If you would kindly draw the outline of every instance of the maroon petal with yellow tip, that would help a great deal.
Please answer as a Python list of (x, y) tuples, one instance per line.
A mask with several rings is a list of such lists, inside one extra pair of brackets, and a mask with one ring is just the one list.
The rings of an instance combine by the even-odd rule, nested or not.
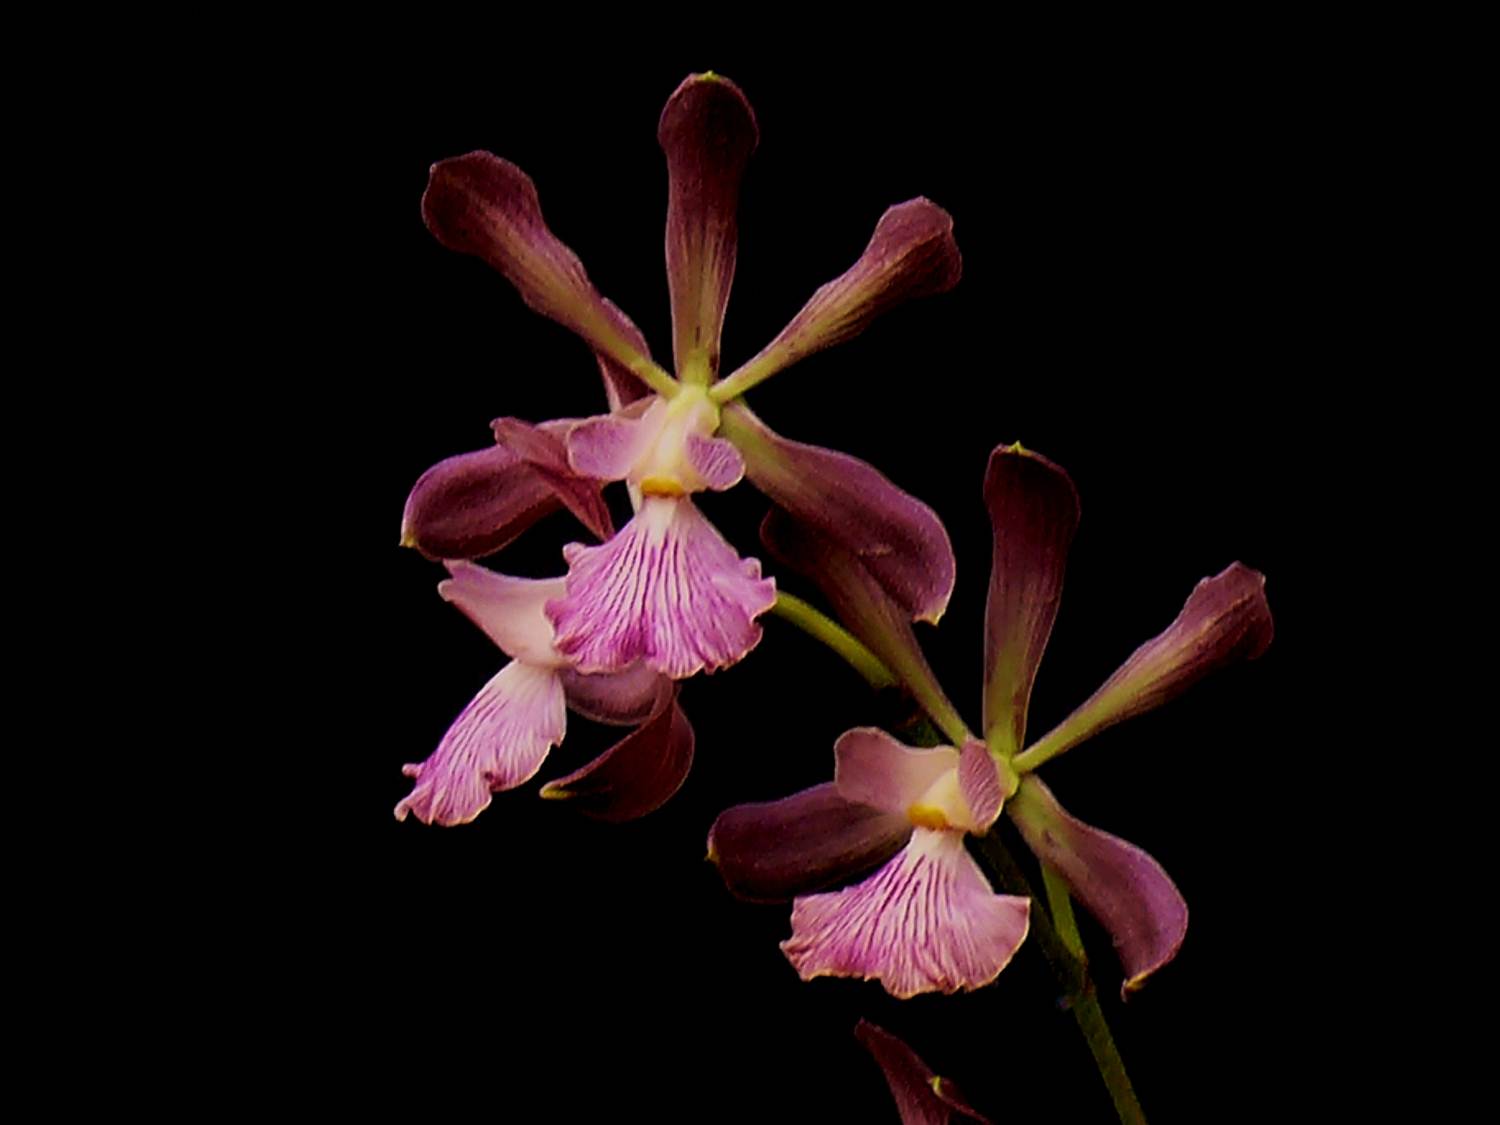
[(500, 418), (490, 423), (498, 444), (515, 452), (550, 486), (559, 500), (590, 531), (602, 541), (613, 537), (614, 528), (599, 482), (576, 474), (569, 463), (565, 437), (568, 425), (545, 424), (538, 426), (513, 418)]
[(469, 559), (491, 554), (503, 548), (538, 520), (562, 506), (554, 490), (518, 454), (498, 445), (450, 457), (429, 468), (416, 482), (406, 502), (402, 519), (401, 542), (434, 559)]
[(737, 210), (742, 172), (759, 139), (753, 111), (736, 84), (709, 72), (688, 77), (669, 98), (659, 122), (658, 139), (667, 159), (669, 181), (666, 256), (674, 329), (674, 356), (679, 377), (704, 384), (717, 375), (721, 327), (734, 273), (737, 249)]
[(544, 798), (566, 800), (585, 815), (608, 822), (621, 822), (641, 817), (660, 807), (678, 791), (688, 775), (694, 755), (695, 736), (691, 724), (677, 702), (676, 686), (668, 682), (650, 719), (591, 762), (575, 772), (546, 784), (540, 792)]
[(864, 873), (892, 857), (908, 841), (913, 827), (903, 814), (886, 811), (845, 799), (833, 783), (825, 783), (781, 800), (736, 805), (717, 817), (708, 836), (708, 858), (715, 863), (730, 892), (749, 901), (782, 901)]
[(1051, 461), (1017, 445), (997, 447), (990, 456), (984, 483), (984, 500), (992, 522), (993, 554), (986, 610), (983, 726), (992, 747), (1012, 756), (1024, 746), (1027, 706), (1034, 678), (1058, 611), (1068, 552), (1079, 521), (1080, 508), (1076, 489), (1067, 473)]
[(953, 218), (942, 208), (922, 197), (890, 207), (877, 223), (872, 239), (858, 261), (843, 275), (819, 288), (778, 337), (734, 374), (729, 389), (738, 392), (816, 352), (848, 340), (864, 331), (875, 318), (904, 301), (947, 291), (957, 284), (962, 272), (962, 259), (952, 233)]
[(1063, 876), (1072, 895), (1109, 931), (1126, 974), (1121, 996), (1140, 988), (1148, 976), (1171, 960), (1182, 944), (1188, 921), (1188, 906), (1168, 875), (1150, 855), (1132, 844), (1079, 821), (1065, 811), (1047, 787), (1036, 776), (1026, 776), (1005, 808), (1036, 857)]
[(984, 1125), (991, 1125), (990, 1121), (974, 1110), (949, 1080), (937, 1076), (905, 1042), (896, 1036), (864, 1020), (859, 1021), (854, 1035), (869, 1051), (881, 1068), (899, 1111), (902, 1125), (950, 1125), (953, 1112)]
[(595, 350), (633, 373), (655, 366), (638, 347), (639, 331), (594, 289), (577, 255), (552, 233), (543, 218), (533, 181), (517, 166), (488, 152), (478, 151), (434, 163), (422, 202), (422, 215), (430, 231), (448, 248), (483, 258), (514, 284), (527, 306), (577, 332)]
[(899, 488), (870, 464), (846, 454), (789, 440), (774, 433), (741, 403), (722, 411), (720, 434), (740, 449), (750, 481), (788, 513), (819, 531), (855, 557), (911, 619), (936, 623), (945, 611), (954, 586), (956, 568), (951, 541), (945, 528), (931, 507)]
[(1080, 707), (1015, 761), (1019, 769), (1031, 769), (1112, 725), (1166, 703), (1206, 675), (1239, 659), (1254, 660), (1270, 645), (1274, 631), (1262, 574), (1236, 562), (1218, 575), (1200, 581), (1175, 620), (1165, 631), (1143, 645)]

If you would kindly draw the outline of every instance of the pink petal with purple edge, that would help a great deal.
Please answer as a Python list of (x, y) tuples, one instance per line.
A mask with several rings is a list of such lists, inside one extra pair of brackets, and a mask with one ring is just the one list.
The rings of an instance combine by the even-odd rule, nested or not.
[(697, 475), (704, 488), (716, 491), (725, 491), (737, 484), (745, 475), (745, 464), (739, 452), (733, 444), (725, 439), (689, 434), (686, 439), (684, 452), (688, 464)]
[(750, 386), (807, 356), (860, 335), (879, 315), (908, 300), (947, 291), (957, 284), (962, 272), (962, 260), (952, 234), (953, 219), (945, 210), (923, 197), (890, 207), (877, 223), (872, 239), (858, 261), (843, 275), (819, 288), (785, 329), (769, 345), (725, 381)]
[(594, 480), (581, 477), (570, 467), (564, 437), (567, 427), (559, 433), (557, 427), (535, 426), (515, 418), (501, 418), (490, 422), (497, 442), (516, 453), (551, 487), (560, 500), (585, 527), (602, 541), (614, 535), (613, 523), (599, 484)]
[(593, 549), (572, 543), (563, 551), (570, 567), (565, 597), (549, 603), (546, 611), (556, 626), (557, 646), (583, 672), (619, 671), (638, 660), (675, 679), (734, 664), (759, 642), (761, 630), (754, 620), (775, 602), (775, 581), (761, 578), (759, 562), (740, 558), (689, 500), (647, 496), (635, 518), (611, 541)]
[(719, 815), (708, 834), (708, 858), (715, 863), (730, 892), (741, 898), (753, 901), (782, 901), (864, 873), (891, 858), (909, 839), (913, 828), (904, 816), (846, 800), (832, 783), (826, 783), (777, 801), (736, 805)]
[(737, 209), (742, 172), (759, 139), (753, 111), (736, 85), (716, 75), (692, 75), (683, 82), (667, 102), (658, 125), (658, 139), (667, 159), (669, 179), (666, 255), (674, 329), (674, 356), (679, 375), (700, 367), (711, 378), (718, 370), (720, 332), (734, 273), (737, 249)]
[(956, 567), (949, 535), (932, 508), (902, 490), (871, 465), (843, 453), (788, 440), (773, 432), (741, 403), (722, 411), (720, 432), (740, 449), (750, 481), (785, 511), (831, 539), (861, 563), (911, 619), (937, 623), (945, 610), (955, 583)]
[(972, 1108), (950, 1081), (938, 1077), (906, 1043), (896, 1036), (862, 1019), (856, 1027), (855, 1036), (869, 1051), (881, 1068), (900, 1113), (902, 1125), (949, 1125), (951, 1113), (956, 1112), (982, 1125), (993, 1124)]
[(1176, 619), (1162, 633), (1139, 647), (1085, 703), (1016, 760), (1017, 768), (1030, 769), (1123, 720), (1163, 705), (1209, 673), (1241, 659), (1254, 660), (1264, 652), (1273, 638), (1273, 620), (1264, 593), (1265, 576), (1236, 562), (1216, 576), (1200, 580)]
[(1010, 816), (1036, 857), (1062, 875), (1072, 895), (1109, 931), (1126, 974), (1122, 996), (1141, 987), (1145, 979), (1175, 956), (1185, 936), (1188, 919), (1187, 904), (1167, 874), (1151, 856), (1136, 846), (1077, 820), (1066, 812), (1043, 783), (1034, 776), (1026, 776), (1006, 807)]
[(497, 445), (447, 458), (428, 469), (419, 477), (406, 502), (402, 519), (401, 542), (434, 559), (476, 558), (499, 551), (541, 518), (558, 509), (561, 503), (551, 487), (515, 453)]
[(506, 576), (469, 562), (454, 560), (446, 564), (452, 577), (438, 585), (439, 596), (452, 603), (485, 632), (507, 655), (540, 667), (551, 667), (563, 663), (552, 642), (553, 629), (543, 610), (547, 601), (561, 595), (564, 589), (564, 579), (535, 580)]
[(1076, 489), (1066, 472), (1050, 461), (1017, 445), (996, 447), (989, 458), (983, 492), (992, 525), (993, 554), (986, 608), (983, 727), (993, 747), (1012, 756), (1024, 747), (1027, 708), (1034, 678), (1057, 614), (1069, 548), (1079, 523), (1080, 508)]
[(905, 745), (877, 727), (852, 729), (840, 736), (835, 745), (835, 783), (840, 794), (847, 800), (868, 805), (886, 812), (905, 814), (909, 807), (920, 800), (942, 776), (958, 769), (960, 754), (951, 747), (916, 748)]
[(672, 682), (644, 665), (636, 664), (619, 673), (586, 675), (565, 668), (560, 671), (569, 709), (590, 720), (611, 725), (638, 725), (655, 713), (662, 694), (671, 690)]
[(793, 904), (791, 937), (780, 946), (803, 980), (825, 975), (879, 979), (888, 992), (902, 1000), (926, 991), (948, 993), (979, 988), (997, 978), (1023, 940), (1029, 927), (1029, 898), (996, 895), (964, 847), (962, 832), (916, 828), (908, 846), (869, 879), (843, 891), (797, 898)]
[(584, 419), (570, 428), (566, 438), (567, 460), (573, 472), (602, 481), (623, 481), (657, 439), (666, 420), (667, 404), (657, 397), (639, 418), (610, 415)]
[(695, 738), (693, 728), (676, 700), (676, 686), (661, 695), (656, 713), (644, 724), (581, 769), (548, 783), (540, 792), (544, 798), (566, 800), (585, 815), (608, 822), (619, 822), (637, 818), (657, 809), (678, 791), (688, 775), (693, 759)]
[(958, 771), (959, 788), (972, 816), (971, 822), (962, 826), (975, 834), (984, 834), (999, 816), (1006, 796), (999, 769), (984, 743), (973, 740), (966, 743), (962, 751)]
[(656, 367), (638, 347), (639, 334), (618, 309), (595, 290), (576, 254), (553, 235), (544, 220), (533, 181), (514, 164), (487, 152), (478, 151), (434, 163), (422, 202), (423, 217), (430, 231), (448, 248), (480, 257), (497, 269), (516, 287), (527, 306), (577, 332), (591, 347), (632, 373)]
[(404, 766), (403, 773), (416, 781), (412, 793), (396, 805), (395, 818), (403, 821), (410, 811), (427, 824), (454, 825), (471, 821), (491, 803), (491, 793), (510, 789), (525, 783), (540, 769), (551, 747), (563, 741), (567, 714), (561, 685), (555, 673), (514, 660), (489, 681), (448, 730), (434, 753), (423, 763)]

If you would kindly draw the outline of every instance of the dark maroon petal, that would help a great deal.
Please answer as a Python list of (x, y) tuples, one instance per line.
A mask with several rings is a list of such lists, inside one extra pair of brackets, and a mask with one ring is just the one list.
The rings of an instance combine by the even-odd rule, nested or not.
[(885, 862), (906, 844), (913, 828), (904, 815), (845, 800), (833, 783), (825, 783), (781, 800), (737, 805), (725, 811), (715, 821), (708, 836), (708, 858), (715, 863), (730, 892), (750, 901), (783, 901), (858, 875)]
[(1017, 445), (997, 447), (990, 456), (984, 484), (984, 497), (993, 528), (993, 555), (986, 611), (984, 729), (991, 745), (1011, 757), (1024, 747), (1027, 706), (1037, 668), (1051, 632), (1059, 604), (1068, 552), (1080, 518), (1077, 492), (1067, 473), (1049, 460)]
[[(604, 353), (596, 350), (595, 355), (598, 362), (610, 411), (615, 412), (653, 392), (623, 364)], [(624, 312), (607, 299), (603, 299), (611, 316), (636, 352), (644, 356), (650, 356), (649, 346), (642, 333)]]
[(870, 1052), (883, 1071), (901, 1117), (902, 1125), (948, 1125), (953, 1111), (984, 1125), (992, 1124), (971, 1107), (951, 1082), (937, 1076), (903, 1040), (867, 1021), (861, 1019), (855, 1030), (855, 1036)]
[(686, 779), (693, 760), (695, 739), (693, 728), (677, 701), (676, 685), (670, 685), (660, 695), (657, 708), (649, 720), (584, 767), (541, 788), (541, 797), (552, 799), (564, 799), (590, 817), (613, 823), (638, 818), (657, 809), (676, 793)]
[(575, 331), (597, 352), (605, 355), (661, 392), (672, 388), (673, 381), (637, 345), (639, 335), (627, 319), (595, 290), (576, 254), (553, 235), (542, 216), (534, 184), (518, 166), (482, 150), (434, 163), (422, 202), (423, 217), (430, 231), (448, 248), (483, 258), (509, 279), (529, 307)]
[(878, 316), (904, 301), (952, 289), (961, 276), (961, 257), (952, 234), (953, 219), (946, 211), (922, 197), (889, 208), (878, 222), (871, 241), (858, 261), (844, 275), (821, 287), (774, 341), (715, 389), (715, 398), (723, 403), (802, 358), (860, 334)]
[(402, 519), (401, 542), (434, 559), (469, 559), (499, 551), (538, 520), (561, 507), (553, 489), (518, 455), (498, 445), (445, 459), (422, 473), (407, 499)]
[(659, 122), (658, 139), (667, 159), (669, 179), (666, 255), (674, 328), (674, 354), (678, 375), (688, 382), (707, 383), (718, 373), (721, 326), (734, 274), (737, 248), (737, 208), (743, 170), (759, 139), (754, 113), (736, 84), (711, 73), (688, 77), (668, 100)]
[(881, 659), (908, 689), (949, 738), (960, 743), (966, 740), (963, 723), (940, 688), (913, 632), (907, 610), (896, 602), (865, 565), (828, 536), (774, 507), (761, 524), (760, 537), (775, 560), (815, 581), (845, 626)]
[(612, 538), (614, 529), (600, 482), (579, 475), (570, 468), (564, 435), (514, 418), (500, 418), (490, 423), (497, 442), (517, 454), (551, 487), (561, 502), (601, 541)]
[(645, 665), (638, 663), (618, 673), (584, 674), (569, 668), (560, 669), (559, 674), (565, 693), (568, 708), (590, 720), (611, 725), (636, 726), (647, 721), (655, 712), (664, 691), (670, 691), (670, 682)]
[(1167, 703), (1208, 673), (1240, 659), (1253, 660), (1263, 653), (1273, 638), (1273, 623), (1264, 592), (1265, 576), (1237, 562), (1218, 575), (1199, 582), (1176, 619), (1165, 631), (1141, 646), (1082, 706), (1014, 761), (1017, 769), (1030, 770), (1113, 724)]
[(807, 523), (853, 555), (912, 619), (936, 623), (946, 609), (955, 581), (955, 562), (949, 535), (931, 507), (900, 489), (871, 465), (846, 454), (785, 439), (772, 431), (741, 403), (723, 410), (720, 433), (734, 443), (744, 458), (747, 476), (760, 490), (797, 519)]
[(1071, 817), (1037, 776), (1028, 775), (1005, 807), (1034, 854), (1064, 878), (1072, 895), (1109, 931), (1126, 974), (1121, 995), (1140, 988), (1146, 977), (1174, 958), (1183, 940), (1189, 913), (1182, 895), (1158, 863), (1140, 848)]

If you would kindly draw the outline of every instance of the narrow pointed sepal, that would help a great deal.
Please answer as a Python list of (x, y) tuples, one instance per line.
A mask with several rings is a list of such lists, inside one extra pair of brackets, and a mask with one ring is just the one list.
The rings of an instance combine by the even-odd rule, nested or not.
[(1038, 777), (1026, 776), (1007, 805), (1007, 811), (1031, 850), (1066, 881), (1070, 892), (1110, 934), (1126, 975), (1122, 996), (1141, 987), (1147, 977), (1174, 958), (1183, 941), (1188, 923), (1188, 906), (1169, 876), (1149, 854), (1132, 844), (1072, 818)]
[(833, 783), (826, 783), (777, 801), (741, 804), (724, 811), (715, 821), (708, 836), (708, 858), (715, 864), (730, 891), (744, 900), (765, 902), (784, 901), (796, 895), (813, 892), (864, 873), (891, 858), (909, 839), (913, 828), (905, 816), (847, 800)]
[(992, 525), (993, 551), (985, 622), (985, 685), (982, 724), (991, 745), (1009, 755), (1017, 754), (1024, 746), (1027, 706), (1037, 668), (1051, 633), (1059, 605), (1068, 552), (1080, 519), (1078, 494), (1068, 474), (1053, 462), (1017, 445), (997, 447), (990, 456), (982, 492)]
[(854, 265), (840, 277), (820, 287), (788, 325), (766, 348), (730, 377), (730, 387), (753, 384), (807, 356), (857, 336), (883, 313), (906, 301), (947, 291), (957, 284), (962, 272), (961, 256), (953, 236), (953, 219), (944, 209), (921, 197), (890, 207), (879, 220), (868, 246)]
[(1251, 661), (1265, 652), (1275, 632), (1264, 590), (1265, 576), (1237, 562), (1218, 575), (1199, 582), (1176, 619), (1162, 633), (1139, 647), (1115, 673), (1086, 701), (1017, 760), (1017, 768), (1029, 769), (1119, 722), (1163, 705), (1211, 672), (1242, 659)]
[(862, 1019), (855, 1028), (855, 1036), (871, 1054), (880, 1067), (900, 1113), (901, 1125), (949, 1125), (954, 1113), (983, 1125), (993, 1125), (990, 1121), (975, 1111), (950, 1080), (937, 1076), (905, 1042), (896, 1036)]
[(735, 444), (744, 458), (745, 472), (753, 484), (789, 514), (828, 537), (858, 560), (911, 619), (937, 623), (945, 610), (955, 585), (956, 567), (951, 541), (942, 522), (929, 506), (898, 487), (871, 465), (847, 454), (786, 439), (772, 431), (741, 403), (723, 410), (720, 434)]
[(584, 767), (541, 788), (541, 797), (562, 800), (586, 815), (606, 822), (622, 822), (640, 817), (657, 809), (680, 789), (690, 770), (694, 754), (695, 737), (693, 728), (677, 701), (677, 685), (665, 682), (654, 713), (650, 719)]
[(734, 83), (711, 73), (687, 77), (667, 102), (659, 122), (658, 139), (668, 162), (669, 196), (666, 235), (666, 257), (674, 330), (674, 354), (678, 374), (689, 381), (706, 382), (718, 373), (720, 332), (735, 269), (737, 246), (737, 208), (743, 170), (759, 139), (756, 121), (748, 101)]
[(423, 219), (431, 232), (448, 248), (480, 257), (502, 273), (516, 288), (529, 307), (578, 333), (592, 348), (631, 372), (650, 365), (649, 357), (638, 350), (639, 333), (593, 286), (576, 254), (552, 234), (543, 217), (533, 181), (517, 165), (487, 152), (478, 151), (434, 163), (422, 202)]
[(403, 773), (416, 781), (412, 792), (395, 806), (395, 817), (403, 821), (410, 812), (427, 824), (454, 825), (471, 821), (491, 803), (491, 793), (511, 789), (529, 780), (541, 767), (551, 747), (562, 742), (567, 722), (562, 686), (554, 672), (514, 660), (493, 677), (454, 722), (432, 755), (423, 763), (405, 765)]
[(770, 609), (775, 599), (775, 582), (762, 578), (757, 560), (741, 558), (687, 498), (647, 497), (635, 518), (611, 541), (593, 549), (572, 543), (564, 551), (570, 567), (566, 595), (546, 607), (557, 630), (557, 646), (581, 672), (619, 671), (638, 660), (675, 680), (736, 663), (758, 643), (762, 631), (755, 619)]
[(963, 832), (916, 828), (907, 847), (865, 882), (837, 892), (800, 897), (793, 902), (792, 936), (780, 946), (803, 980), (829, 975), (879, 980), (889, 993), (903, 999), (925, 992), (949, 993), (979, 988), (993, 981), (1009, 962), (1028, 931), (1030, 899), (996, 894), (965, 849)]
[(402, 517), (401, 542), (434, 559), (471, 559), (498, 552), (543, 517), (562, 506), (554, 490), (516, 453), (498, 445), (450, 457), (424, 471), (409, 494)]

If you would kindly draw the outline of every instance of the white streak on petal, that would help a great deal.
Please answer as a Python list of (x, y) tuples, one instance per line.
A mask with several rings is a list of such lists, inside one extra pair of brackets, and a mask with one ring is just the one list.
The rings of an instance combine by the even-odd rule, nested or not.
[(540, 769), (551, 747), (563, 741), (567, 719), (562, 686), (557, 673), (514, 660), (493, 677), (453, 723), (432, 755), (424, 763), (406, 765), (402, 771), (417, 782), (412, 792), (394, 808), (398, 821), (413, 813), (426, 824), (452, 825), (471, 821), (490, 804), (492, 793), (522, 785)]
[(584, 673), (619, 671), (637, 659), (675, 680), (735, 663), (760, 641), (761, 630), (754, 619), (771, 608), (775, 598), (775, 581), (761, 578), (758, 560), (742, 559), (688, 499), (646, 496), (639, 514), (612, 540), (595, 548), (570, 544), (563, 552), (570, 566), (564, 597), (547, 604), (547, 612), (556, 627), (556, 647)]
[(518, 660), (542, 667), (554, 667), (565, 663), (553, 645), (553, 629), (543, 610), (547, 601), (561, 595), (565, 588), (564, 579), (535, 580), (511, 577), (465, 561), (450, 561), (445, 564), (452, 577), (438, 585), (438, 594), (458, 608), (486, 633), (506, 654)]
[(792, 936), (780, 946), (803, 980), (825, 975), (879, 979), (889, 993), (903, 1000), (919, 993), (970, 990), (991, 983), (1008, 963), (1028, 931), (1030, 901), (1024, 897), (996, 895), (964, 847), (962, 832), (917, 828), (909, 845), (868, 880), (842, 891), (796, 898), (792, 914)]

